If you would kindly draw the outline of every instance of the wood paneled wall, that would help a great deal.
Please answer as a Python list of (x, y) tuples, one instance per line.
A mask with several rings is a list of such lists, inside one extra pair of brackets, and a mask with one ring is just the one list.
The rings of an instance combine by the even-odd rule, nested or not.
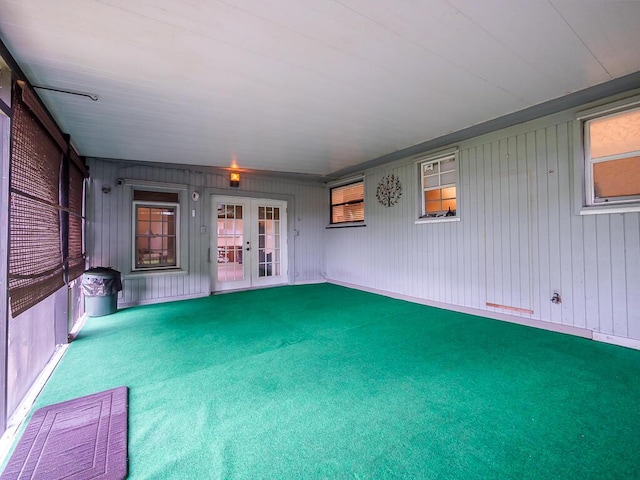
[[(574, 112), (563, 113), (467, 141), (459, 145), (459, 222), (415, 224), (419, 214), (419, 170), (414, 160), (399, 162), (365, 172), (366, 228), (329, 229), (325, 231), (326, 277), (331, 280), (447, 304), (510, 314), (542, 321), (585, 328), (595, 332), (640, 340), (640, 214), (636, 212), (619, 214), (579, 215), (574, 198)], [(381, 177), (392, 173), (400, 177), (404, 190), (398, 205), (388, 208), (379, 205), (374, 194)], [(532, 311), (532, 314), (489, 307), (487, 302)], [(550, 300), (556, 291), (563, 301), (555, 305)]]
[[(87, 253), (90, 266), (108, 266), (123, 272), (124, 283), (118, 305), (129, 305), (188, 298), (210, 294), (208, 252), (211, 227), (210, 195), (214, 193), (241, 196), (256, 196), (289, 199), (289, 218), (290, 282), (297, 283), (320, 281), (324, 260), (321, 242), (327, 219), (325, 192), (321, 184), (274, 177), (243, 174), (240, 188), (229, 188), (227, 175), (200, 171), (195, 167), (144, 165), (92, 158), (88, 160), (91, 176), (87, 199)], [(188, 215), (181, 220), (188, 222), (187, 238), (183, 240), (182, 248), (188, 248), (186, 274), (127, 274), (131, 261), (131, 204), (126, 185), (118, 185), (118, 179), (183, 185), (187, 186)], [(191, 195), (192, 190), (198, 190), (201, 196), (199, 202), (192, 202)], [(110, 187), (109, 193), (103, 193), (103, 187)], [(191, 216), (192, 210), (196, 210), (196, 217)], [(205, 233), (200, 232), (204, 225)]]

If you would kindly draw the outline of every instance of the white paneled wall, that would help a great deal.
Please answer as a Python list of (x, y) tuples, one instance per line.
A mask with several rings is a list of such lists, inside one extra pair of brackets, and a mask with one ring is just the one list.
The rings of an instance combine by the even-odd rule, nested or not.
[[(574, 172), (574, 139), (575, 111), (565, 112), (463, 142), (459, 147), (458, 221), (438, 223), (417, 223), (420, 202), (418, 166), (413, 158), (365, 171), (365, 195), (366, 227), (325, 229), (328, 222), (328, 190), (320, 185), (276, 177), (243, 175), (240, 189), (229, 189), (227, 175), (175, 167), (89, 159), (92, 178), (88, 200), (87, 250), (91, 266), (105, 265), (125, 272), (130, 261), (130, 202), (115, 182), (121, 178), (187, 185), (190, 192), (197, 188), (203, 194), (199, 205), (193, 205), (197, 217), (188, 216), (188, 274), (176, 275), (126, 276), (121, 304), (144, 303), (204, 295), (210, 292), (208, 253), (211, 209), (206, 205), (210, 193), (280, 198), (289, 200), (291, 283), (311, 282), (326, 279), (384, 292), (485, 312), (488, 316), (506, 314), (548, 325), (575, 327), (621, 338), (640, 340), (640, 214), (636, 212), (579, 216), (575, 192), (579, 172)], [(401, 179), (403, 190), (399, 203), (392, 207), (381, 206), (374, 196), (381, 177), (393, 173)], [(556, 291), (563, 301), (557, 305), (550, 301)], [(112, 187), (108, 194), (102, 193), (104, 184)]]
[[(365, 172), (366, 228), (329, 229), (325, 231), (326, 276), (331, 280), (435, 302), (477, 309), (592, 330), (604, 334), (640, 340), (640, 213), (579, 215), (574, 200), (573, 111), (557, 115), (467, 141), (459, 145), (459, 222), (415, 224), (419, 214), (419, 169), (413, 160), (401, 161)], [(380, 205), (375, 198), (377, 184), (383, 176), (392, 173), (401, 178), (403, 193), (399, 203), (389, 209)], [(556, 291), (563, 301), (557, 305), (550, 301)], [(488, 307), (489, 302), (518, 310)]]
[[(204, 173), (195, 167), (146, 165), (97, 159), (88, 159), (91, 179), (87, 197), (87, 240), (86, 249), (90, 266), (108, 266), (123, 272), (124, 286), (119, 305), (128, 305), (202, 296), (210, 293), (208, 253), (211, 227), (209, 197), (213, 192), (239, 196), (284, 197), (288, 200), (290, 233), (298, 232), (289, 236), (290, 266), (290, 283), (312, 282), (321, 280), (324, 257), (321, 241), (327, 217), (325, 191), (320, 184), (274, 177), (243, 175), (240, 188), (229, 189), (228, 176), (218, 173)], [(188, 235), (181, 248), (188, 248), (186, 274), (127, 274), (131, 263), (131, 205), (126, 186), (118, 185), (118, 179), (186, 185), (188, 190)], [(190, 198), (192, 190), (198, 190), (202, 197), (196, 204)], [(111, 187), (109, 193), (102, 193), (105, 186)], [(193, 209), (196, 213), (195, 217), (190, 214)], [(204, 225), (205, 233), (200, 232)]]

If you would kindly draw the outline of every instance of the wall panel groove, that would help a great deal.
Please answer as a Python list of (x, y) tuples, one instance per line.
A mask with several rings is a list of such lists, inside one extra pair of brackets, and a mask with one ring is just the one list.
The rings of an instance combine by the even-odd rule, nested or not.
[[(131, 218), (132, 212), (130, 186), (117, 184), (117, 180), (124, 178), (133, 180), (186, 185), (188, 189), (186, 217), (180, 220), (188, 225), (186, 238), (181, 239), (181, 249), (187, 249), (185, 269), (187, 273), (143, 276), (124, 275), (124, 287), (118, 300), (121, 305), (157, 302), (210, 294), (210, 284), (208, 256), (209, 240), (211, 232), (210, 218), (210, 208), (206, 206), (207, 199), (203, 194), (198, 202), (191, 201), (191, 192), (198, 189), (202, 195), (205, 189), (227, 190), (228, 194), (240, 196), (260, 191), (266, 198), (270, 195), (287, 195), (295, 203), (289, 207), (296, 217), (288, 220), (300, 234), (289, 238), (289, 249), (293, 251), (295, 260), (290, 267), (290, 279), (291, 283), (319, 281), (322, 277), (324, 255), (322, 241), (325, 224), (325, 188), (318, 184), (243, 175), (240, 189), (231, 189), (225, 184), (226, 178), (220, 174), (199, 172), (196, 167), (175, 168), (152, 165), (133, 165), (128, 162), (90, 158), (89, 163), (91, 174), (91, 182), (88, 192), (87, 250), (90, 266), (110, 266), (124, 273), (129, 272), (131, 261)], [(102, 187), (111, 186), (109, 193), (102, 193)], [(205, 227), (206, 233), (201, 233), (201, 226)], [(192, 209), (197, 212), (194, 218), (191, 213)]]
[[(579, 216), (574, 201), (573, 168), (573, 117), (566, 115), (551, 117), (467, 141), (459, 146), (459, 222), (414, 224), (417, 217), (415, 206), (420, 200), (419, 169), (413, 161), (400, 162), (365, 173), (366, 193), (366, 228), (324, 231), (327, 277), (332, 280), (453, 305), (503, 313), (592, 330), (603, 334), (640, 339), (640, 213)], [(375, 206), (375, 187), (382, 176), (395, 173), (403, 182), (403, 196), (399, 205), (389, 208)], [(534, 311), (530, 314), (488, 307), (487, 302)], [(560, 294), (562, 302), (554, 305), (550, 299), (555, 291)], [(357, 252), (370, 252), (366, 259)]]

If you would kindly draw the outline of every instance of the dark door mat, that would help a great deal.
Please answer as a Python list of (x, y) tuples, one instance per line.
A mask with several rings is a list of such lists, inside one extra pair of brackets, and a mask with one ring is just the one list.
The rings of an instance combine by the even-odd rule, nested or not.
[(0, 480), (19, 479), (40, 479), (53, 480), (62, 479), (85, 480), (91, 479), (114, 480), (124, 479), (127, 474), (127, 437), (128, 387), (124, 386), (41, 408), (34, 413), (0, 478)]

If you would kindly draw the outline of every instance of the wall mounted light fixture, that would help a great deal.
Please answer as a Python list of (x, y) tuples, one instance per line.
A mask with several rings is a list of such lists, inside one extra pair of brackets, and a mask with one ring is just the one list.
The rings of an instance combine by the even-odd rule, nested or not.
[(240, 173), (238, 172), (232, 171), (229, 176), (230, 182), (230, 187), (239, 187), (240, 183)]

